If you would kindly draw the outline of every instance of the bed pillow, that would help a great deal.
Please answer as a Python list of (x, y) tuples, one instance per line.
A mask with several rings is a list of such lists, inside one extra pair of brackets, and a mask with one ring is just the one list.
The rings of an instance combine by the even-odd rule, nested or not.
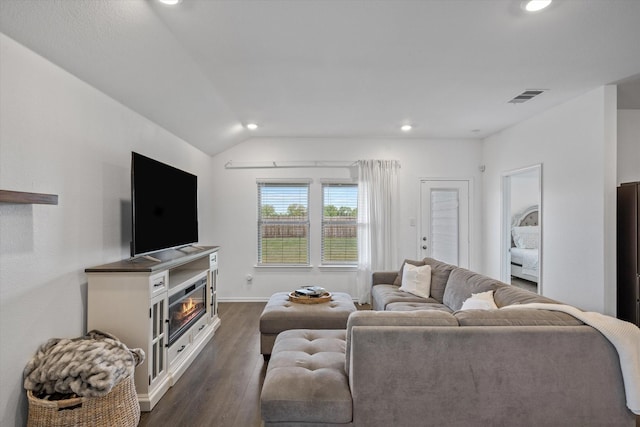
[(470, 310), (474, 309), (479, 310), (486, 310), (499, 309), (495, 303), (493, 295), (495, 290), (491, 290), (485, 292), (472, 294), (472, 296), (463, 302), (463, 304), (460, 310)]
[(523, 226), (519, 227), (512, 227), (512, 235), (514, 243), (517, 248), (528, 249), (538, 249), (539, 245), (539, 226)]
[(402, 283), (399, 289), (400, 291), (407, 292), (420, 297), (429, 298), (431, 281), (431, 265), (415, 266), (408, 263), (404, 265), (402, 280)]

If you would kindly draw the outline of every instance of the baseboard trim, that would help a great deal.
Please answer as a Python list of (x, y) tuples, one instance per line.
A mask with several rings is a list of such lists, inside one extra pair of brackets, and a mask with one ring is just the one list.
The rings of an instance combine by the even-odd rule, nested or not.
[(269, 297), (228, 297), (222, 298), (224, 297), (219, 297), (217, 302), (267, 302), (269, 299)]

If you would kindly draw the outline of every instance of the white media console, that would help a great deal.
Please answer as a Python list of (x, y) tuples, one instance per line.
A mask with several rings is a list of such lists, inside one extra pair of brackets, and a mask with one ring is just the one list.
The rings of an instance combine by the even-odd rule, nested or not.
[(86, 269), (88, 280), (88, 300), (87, 327), (89, 331), (95, 329), (115, 335), (130, 348), (142, 348), (146, 353), (145, 361), (135, 369), (135, 384), (142, 411), (150, 411), (171, 386), (177, 381), (212, 337), (220, 324), (217, 312), (218, 246), (208, 247), (190, 247), (157, 252), (148, 257), (133, 258)]

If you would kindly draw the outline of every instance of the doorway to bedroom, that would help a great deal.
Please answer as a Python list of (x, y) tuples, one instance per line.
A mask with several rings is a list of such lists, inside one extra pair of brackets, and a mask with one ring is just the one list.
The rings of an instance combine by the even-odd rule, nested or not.
[(542, 164), (536, 165), (506, 172), (502, 176), (502, 190), (501, 281), (541, 294), (542, 288)]

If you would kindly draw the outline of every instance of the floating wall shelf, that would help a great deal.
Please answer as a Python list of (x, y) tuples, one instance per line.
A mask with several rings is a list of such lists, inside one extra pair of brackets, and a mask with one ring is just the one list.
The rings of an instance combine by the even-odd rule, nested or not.
[(58, 195), (52, 194), (35, 193), (15, 191), (0, 190), (0, 203), (29, 204), (43, 204), (58, 205)]

